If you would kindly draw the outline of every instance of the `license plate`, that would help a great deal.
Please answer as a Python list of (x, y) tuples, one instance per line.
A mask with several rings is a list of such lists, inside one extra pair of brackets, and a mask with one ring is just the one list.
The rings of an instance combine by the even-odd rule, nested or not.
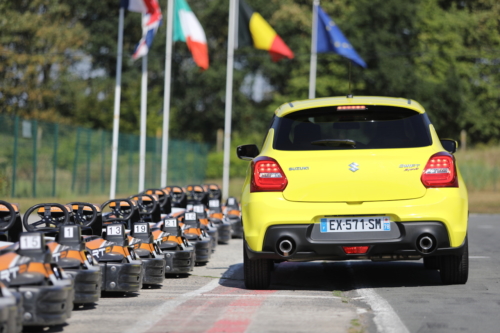
[(391, 221), (389, 217), (385, 216), (364, 216), (362, 217), (345, 217), (321, 218), (320, 223), (320, 230), (322, 233), (329, 232), (360, 232), (383, 231), (391, 231)]

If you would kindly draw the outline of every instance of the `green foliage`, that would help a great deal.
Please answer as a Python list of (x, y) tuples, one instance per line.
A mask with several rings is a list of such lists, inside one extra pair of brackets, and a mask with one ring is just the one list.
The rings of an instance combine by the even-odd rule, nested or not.
[[(424, 105), (441, 136), (457, 138), (462, 129), (467, 130), (471, 142), (498, 142), (500, 134), (500, 74), (498, 70), (500, 42), (500, 3), (496, 0), (461, 1), (457, 0), (348, 0), (340, 2), (323, 1), (321, 5), (344, 33), (368, 65), (367, 69), (352, 66), (352, 90), (355, 95), (376, 95), (412, 98)], [(65, 119), (71, 123), (110, 130), (112, 126), (116, 62), (118, 15), (118, 1), (66, 0), (3, 0), (0, 5), (3, 14), (0, 20), (0, 111), (43, 119)], [(235, 51), (232, 129), (245, 137), (253, 133), (265, 133), (275, 108), (287, 101), (307, 98), (309, 79), (311, 16), (312, 0), (247, 0), (248, 4), (265, 18), (295, 53), (295, 58), (274, 63), (266, 52), (247, 47)], [(185, 44), (178, 42), (173, 45), (170, 137), (214, 143), (217, 129), (224, 128), (225, 88), (229, 0), (187, 0), (205, 30), (209, 45), (210, 69), (203, 71), (196, 67)], [(141, 61), (131, 61), (130, 54), (141, 36), (140, 13), (126, 12), (125, 18), (124, 48), (120, 129), (126, 132), (138, 134), (139, 125)], [(165, 53), (165, 24), (159, 29), (148, 58), (148, 134), (153, 136), (161, 134)], [(317, 97), (344, 95), (348, 92), (348, 61), (336, 54), (319, 54), (318, 58)], [(254, 89), (263, 91), (263, 99), (251, 98)], [(261, 80), (267, 83), (262, 87), (256, 87)], [(165, 3), (161, 2), (165, 18)]]

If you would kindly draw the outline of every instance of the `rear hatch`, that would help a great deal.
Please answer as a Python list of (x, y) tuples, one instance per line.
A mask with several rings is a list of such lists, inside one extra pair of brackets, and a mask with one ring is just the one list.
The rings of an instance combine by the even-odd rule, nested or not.
[(284, 171), (289, 182), (283, 193), (285, 200), (307, 202), (357, 202), (414, 199), (424, 196), (427, 191), (420, 179), (422, 171), (433, 151), (427, 116), (411, 110), (397, 107), (374, 106), (364, 107), (362, 110), (338, 111), (333, 107), (299, 111), (277, 119), (273, 125), (275, 132), (273, 148), (280, 151), (274, 156)]

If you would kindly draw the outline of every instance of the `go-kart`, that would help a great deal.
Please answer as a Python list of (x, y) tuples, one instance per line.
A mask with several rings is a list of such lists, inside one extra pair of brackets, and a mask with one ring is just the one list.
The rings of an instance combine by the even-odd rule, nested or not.
[(184, 235), (190, 244), (194, 244), (196, 257), (195, 258), (195, 263), (199, 265), (207, 263), (209, 260), (212, 252), (212, 246), (213, 242), (211, 238), (203, 228), (195, 212), (185, 212), (181, 218), (183, 222), (179, 224), (182, 227)]
[(44, 234), (40, 232), (26, 232), (20, 234), (19, 242), (10, 247), (0, 255), (0, 281), (6, 285), (10, 291), (16, 293), (22, 297), (22, 326), (50, 326), (62, 324), (70, 317), (73, 308), (74, 292), (73, 281), (60, 266), (52, 262), (52, 257), (46, 246)]
[[(109, 214), (103, 216), (103, 221), (106, 228), (106, 234), (105, 239), (113, 242), (119, 245), (133, 247), (135, 253), (142, 260), (143, 274), (143, 285), (161, 284), (165, 278), (165, 261), (160, 250), (153, 241), (149, 228), (149, 224), (141, 219), (142, 214), (147, 216), (154, 212), (157, 207), (157, 202), (149, 195), (144, 194), (127, 199), (110, 200), (101, 207), (105, 209), (107, 205), (113, 211)], [(144, 204), (144, 200), (152, 201), (152, 205), (148, 205)], [(130, 229), (130, 235), (127, 234), (126, 228)], [(139, 234), (141, 238), (134, 237)]]
[(166, 261), (165, 274), (172, 275), (187, 274), (193, 270), (196, 258), (195, 246), (190, 244), (184, 236), (181, 226), (176, 218), (166, 218), (156, 224), (155, 225), (152, 233), (154, 238), (164, 255), (165, 261)]
[[(108, 292), (138, 292), (142, 287), (143, 279), (142, 266), (142, 262), (133, 249), (133, 247), (128, 246), (126, 242), (120, 242), (122, 245), (106, 239), (102, 237), (103, 218), (101, 208), (88, 203), (81, 203), (91, 211), (83, 210), (74, 216), (76, 223), (84, 225), (94, 231), (95, 235), (84, 235), (83, 237), (86, 247), (97, 260), (101, 270), (102, 278), (102, 285), (101, 290)], [(118, 225), (109, 225), (105, 227), (104, 235), (117, 236), (118, 240), (127, 238), (124, 230)], [(131, 200), (123, 199), (115, 204), (119, 206), (121, 201), (132, 206)], [(98, 214), (94, 215), (94, 209)], [(106, 202), (103, 207), (110, 203)], [(128, 218), (126, 215), (122, 217)]]
[[(26, 229), (31, 232), (42, 232), (47, 235), (52, 235), (55, 241), (48, 241), (46, 244), (52, 255), (52, 260), (60, 266), (74, 281), (75, 296), (74, 301), (75, 305), (94, 303), (98, 301), (100, 297), (102, 280), (101, 271), (97, 262), (91, 254), (86, 248), (82, 236), (82, 226), (74, 222), (73, 214), (73, 210), (76, 210), (76, 214), (80, 214), (84, 209), (91, 210), (94, 220), (97, 215), (97, 211), (95, 207), (82, 203), (75, 203), (65, 206), (58, 204), (39, 204), (32, 207), (23, 215), (23, 224)], [(35, 212), (40, 218), (37, 222), (30, 221), (30, 217)]]
[(240, 206), (236, 198), (232, 197), (229, 197), (226, 202), (222, 210), (224, 214), (224, 221), (231, 224), (232, 232), (232, 238), (243, 238), (243, 228), (241, 216), (241, 211)]
[(230, 240), (232, 236), (232, 225), (224, 218), (224, 214), (222, 212), (221, 204), (219, 199), (210, 199), (208, 203), (208, 213), (206, 213), (210, 222), (217, 227), (218, 231), (218, 244), (227, 244)]
[[(211, 238), (212, 242), (212, 252), (215, 252), (216, 247), (219, 242), (219, 230), (217, 226), (209, 220), (206, 214), (205, 207), (203, 204), (196, 204), (192, 206), (192, 211), (196, 213), (199, 220), (201, 224), (201, 228), (207, 232)], [(219, 225), (224, 228), (223, 232), (228, 231), (230, 232), (230, 225), (226, 224), (227, 225), (221, 224)]]
[[(140, 234), (134, 224), (134, 237), (151, 244), (151, 237), (163, 254), (165, 262), (165, 275), (173, 275), (186, 274), (193, 270), (195, 257), (195, 251), (193, 246), (191, 246), (183, 236), (176, 219), (170, 219), (166, 222), (161, 218), (166, 214), (160, 214), (160, 210), (161, 200), (155, 195), (148, 195), (146, 194), (130, 197), (137, 202), (140, 219), (139, 221), (134, 220), (130, 221), (135, 224), (138, 222), (149, 222), (148, 228), (141, 227)], [(153, 231), (149, 231), (152, 225)], [(158, 200), (158, 204), (154, 203)]]

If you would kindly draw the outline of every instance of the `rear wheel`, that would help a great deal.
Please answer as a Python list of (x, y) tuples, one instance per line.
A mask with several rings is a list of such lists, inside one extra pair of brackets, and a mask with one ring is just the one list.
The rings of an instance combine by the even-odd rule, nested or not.
[(424, 257), (423, 259), (424, 267), (427, 269), (439, 269), (439, 257), (435, 256), (433, 257)]
[(464, 247), (464, 251), (463, 254), (459, 256), (453, 255), (446, 255), (440, 257), (440, 273), (443, 284), (466, 284), (468, 277), (469, 266), (468, 257), (468, 241), (466, 236)]
[(250, 260), (246, 252), (245, 246), (246, 242), (243, 242), (244, 246), (243, 253), (244, 251), (244, 279), (245, 285), (247, 289), (268, 289), (271, 281), (271, 272), (274, 265), (273, 261), (268, 259), (262, 259)]

